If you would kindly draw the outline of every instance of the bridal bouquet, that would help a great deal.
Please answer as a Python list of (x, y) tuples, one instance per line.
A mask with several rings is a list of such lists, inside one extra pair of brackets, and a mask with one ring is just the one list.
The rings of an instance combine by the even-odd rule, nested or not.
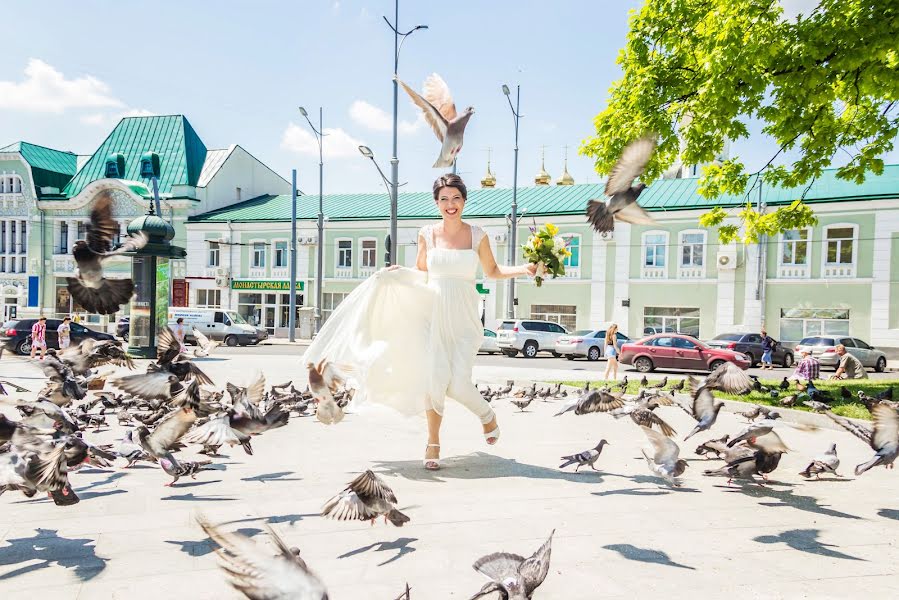
[(559, 228), (551, 223), (548, 223), (539, 229), (534, 227), (530, 228), (531, 234), (523, 248), (525, 258), (531, 263), (539, 265), (535, 279), (537, 287), (541, 287), (545, 275), (550, 275), (554, 278), (565, 275), (564, 260), (571, 255), (564, 239), (558, 236)]

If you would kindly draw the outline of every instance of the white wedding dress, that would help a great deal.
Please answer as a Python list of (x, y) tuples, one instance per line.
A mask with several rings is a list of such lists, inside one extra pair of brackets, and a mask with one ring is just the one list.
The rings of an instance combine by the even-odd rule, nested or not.
[(420, 230), (427, 246), (427, 272), (406, 268), (378, 271), (348, 295), (331, 315), (302, 358), (304, 365), (325, 359), (339, 367), (347, 368), (351, 386), (356, 388), (354, 402), (362, 403), (371, 402), (389, 406), (406, 415), (420, 414), (430, 407), (442, 416), (446, 397), (453, 398), (468, 408), (484, 425), (493, 419), (493, 411), (472, 382), (473, 363), (483, 336), (475, 278), (479, 261), (477, 249), (484, 235), (483, 229), (471, 225), (472, 248), (450, 249), (436, 247), (433, 224)]

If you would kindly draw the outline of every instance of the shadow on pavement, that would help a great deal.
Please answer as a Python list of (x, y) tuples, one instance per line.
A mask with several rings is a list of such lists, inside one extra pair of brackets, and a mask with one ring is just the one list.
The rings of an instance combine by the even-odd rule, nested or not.
[(754, 537), (753, 541), (766, 544), (774, 544), (783, 543), (795, 550), (826, 557), (850, 560), (865, 560), (831, 549), (838, 546), (822, 543), (817, 539), (820, 533), (819, 529), (796, 529), (782, 532), (778, 535), (769, 535)]
[(164, 501), (170, 500), (210, 502), (229, 501), (233, 501), (237, 498), (223, 497), (218, 495), (202, 496), (198, 496), (191, 493), (169, 496), (160, 499)]
[[(182, 541), (172, 540), (165, 540), (166, 543), (180, 546), (179, 550), (192, 557), (198, 557), (208, 555), (216, 550), (219, 546), (208, 537), (206, 539), (198, 541), (194, 540), (186, 540)], [(235, 531), (247, 537), (253, 537), (263, 532), (263, 530), (256, 528), (242, 528)]]
[(667, 553), (657, 550), (646, 548), (641, 548), (628, 544), (613, 544), (604, 546), (603, 548), (619, 553), (624, 558), (635, 561), (651, 563), (691, 570), (695, 570), (695, 568), (690, 566), (678, 563), (671, 560)]
[(778, 503), (766, 502), (760, 502), (760, 506), (777, 507), (788, 506), (802, 511), (834, 517), (852, 519), (862, 519), (862, 517), (822, 506), (818, 504), (818, 499), (813, 497), (794, 494), (793, 490), (777, 490), (756, 485), (744, 485), (726, 490), (735, 493), (741, 493), (758, 498), (772, 498), (780, 501)]
[(340, 559), (346, 558), (372, 550), (376, 552), (389, 551), (397, 550), (397, 554), (378, 564), (379, 567), (395, 561), (405, 555), (416, 551), (416, 548), (410, 546), (411, 543), (418, 541), (418, 538), (408, 538), (402, 537), (390, 542), (376, 542), (347, 552), (337, 557)]
[(899, 520), (899, 510), (891, 509), (887, 509), (885, 508), (878, 511), (878, 515), (890, 519)]
[(82, 581), (90, 580), (106, 568), (107, 559), (96, 556), (94, 544), (95, 540), (84, 538), (71, 539), (60, 537), (55, 529), (38, 529), (35, 536), (7, 540), (8, 545), (0, 548), (0, 567), (19, 563), (37, 561), (41, 562), (21, 567), (0, 576), (0, 581), (8, 579), (30, 572), (49, 567), (55, 564), (67, 568), (74, 569), (74, 574)]
[(291, 478), (286, 476), (294, 474), (294, 471), (283, 471), (281, 472), (265, 473), (244, 478), (241, 478), (241, 481), (259, 482), (264, 483), (271, 481), (299, 481), (303, 478), (295, 477)]
[(266, 517), (262, 516), (256, 517), (249, 517), (241, 519), (223, 522), (222, 525), (260, 521), (264, 521), (269, 524), (289, 523), (291, 526), (307, 517), (320, 517), (320, 513), (310, 513), (306, 514), (296, 514), (274, 515)]

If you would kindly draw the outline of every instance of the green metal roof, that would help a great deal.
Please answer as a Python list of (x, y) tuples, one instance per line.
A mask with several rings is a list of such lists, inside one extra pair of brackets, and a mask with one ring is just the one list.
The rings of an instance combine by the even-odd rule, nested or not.
[(74, 153), (56, 150), (22, 141), (0, 148), (0, 152), (18, 152), (31, 168), (31, 172), (35, 187), (39, 196), (43, 196), (40, 190), (43, 186), (63, 189), (77, 171), (77, 157)]
[(123, 178), (143, 182), (149, 185), (149, 180), (140, 178), (140, 158), (143, 153), (153, 151), (159, 154), (162, 168), (159, 184), (160, 193), (171, 193), (172, 185), (196, 185), (206, 158), (207, 149), (185, 117), (180, 115), (133, 117), (123, 118), (93, 155), (65, 188), (63, 194), (70, 198), (76, 195), (91, 182), (105, 177), (105, 162), (108, 155), (114, 153), (123, 153), (126, 161), (126, 171)]
[[(650, 211), (669, 211), (738, 206), (757, 199), (757, 190), (747, 194), (707, 199), (697, 193), (697, 178), (657, 180), (640, 195), (640, 204)], [(807, 203), (899, 197), (899, 165), (887, 165), (881, 175), (868, 174), (865, 182), (861, 185), (835, 178), (836, 169), (828, 169), (811, 187), (805, 197)], [(518, 189), (519, 212), (527, 209), (527, 214), (536, 216), (582, 214), (588, 200), (603, 197), (604, 184), (581, 184), (569, 186), (537, 186)], [(216, 222), (289, 221), (291, 196), (287, 195), (265, 195), (213, 211), (189, 217), (190, 222)], [(386, 192), (324, 195), (324, 212), (330, 220), (376, 220), (389, 218), (389, 199)], [(465, 210), (466, 217), (501, 217), (509, 212), (513, 191), (508, 188), (481, 188), (470, 190)], [(438, 218), (431, 192), (400, 193), (398, 201), (400, 219)], [(768, 205), (788, 204), (801, 196), (806, 186), (788, 189), (762, 185), (762, 194)], [(318, 210), (318, 197), (313, 194), (297, 197), (297, 219), (316, 219)]]

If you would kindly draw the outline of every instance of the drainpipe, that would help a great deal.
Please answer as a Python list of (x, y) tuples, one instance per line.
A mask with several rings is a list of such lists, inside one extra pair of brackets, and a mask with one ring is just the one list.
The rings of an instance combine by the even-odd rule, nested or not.
[(38, 302), (39, 314), (43, 314), (44, 292), (44, 287), (46, 284), (45, 271), (45, 211), (38, 206), (37, 208), (40, 213), (40, 270), (39, 268), (40, 277), (38, 289)]
[[(767, 268), (767, 236), (763, 235), (759, 237), (758, 266), (758, 276), (756, 298), (759, 302), (761, 327), (766, 327), (766, 305), (765, 307)], [(766, 203), (763, 198), (762, 191), (762, 182), (760, 173), (759, 178), (759, 191), (757, 205), (757, 209), (760, 214), (764, 214), (766, 210)]]
[[(228, 246), (229, 252), (229, 270), (232, 278), (234, 276), (233, 253), (234, 244), (233, 239), (233, 232), (232, 221), (228, 219), (227, 223), (229, 231), (229, 242)], [(232, 291), (230, 287), (227, 290), (229, 310), (237, 311), (237, 308), (233, 304)]]

